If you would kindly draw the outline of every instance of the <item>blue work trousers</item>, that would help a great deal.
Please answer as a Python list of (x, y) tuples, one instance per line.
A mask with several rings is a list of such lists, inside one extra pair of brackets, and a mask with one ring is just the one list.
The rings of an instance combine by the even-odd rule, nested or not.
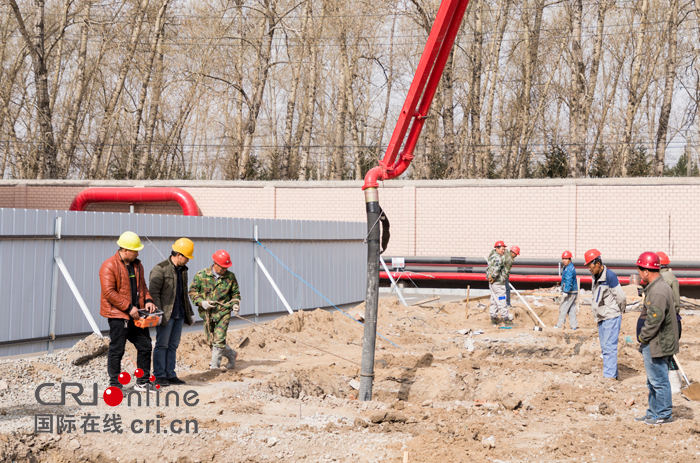
[(599, 339), (603, 357), (603, 376), (607, 378), (618, 378), (618, 372), (617, 349), (621, 323), (621, 315), (614, 318), (598, 322)]
[(668, 356), (653, 358), (651, 356), (649, 344), (641, 344), (642, 351), (647, 378), (647, 386), (649, 390), (647, 415), (655, 419), (670, 419), (672, 416), (672, 390), (669, 378), (669, 368), (672, 356)]
[(180, 317), (179, 319), (170, 318), (167, 324), (156, 327), (156, 344), (153, 353), (153, 369), (154, 375), (158, 378), (172, 378), (176, 377), (175, 369), (176, 365), (176, 352), (180, 342), (184, 318)]

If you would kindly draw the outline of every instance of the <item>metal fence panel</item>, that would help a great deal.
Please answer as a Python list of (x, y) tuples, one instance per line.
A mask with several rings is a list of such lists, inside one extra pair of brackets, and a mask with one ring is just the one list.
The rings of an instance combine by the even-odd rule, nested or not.
[[(260, 315), (287, 313), (286, 309), (255, 261), (256, 252), (293, 310), (308, 309), (329, 306), (326, 300), (288, 271), (271, 255), (254, 241), (254, 228), (257, 227), (259, 240), (293, 271), (336, 305), (359, 302), (364, 299), (366, 279), (366, 248), (363, 242), (366, 227), (364, 223), (176, 216), (95, 212), (53, 211), (0, 208), (0, 293), (6, 296), (0, 311), (4, 323), (0, 323), (0, 356), (17, 355), (46, 350), (48, 346), (54, 247), (59, 245), (59, 254), (100, 330), (109, 330), (107, 320), (99, 315), (100, 299), (99, 270), (102, 262), (117, 252), (116, 238), (127, 229), (140, 235), (145, 246), (138, 256), (144, 266), (146, 281), (153, 266), (169, 257), (172, 243), (180, 237), (188, 237), (195, 242), (194, 258), (188, 263), (190, 283), (197, 272), (211, 265), (214, 251), (224, 248), (230, 253), (233, 265), (230, 270), (235, 273), (241, 290), (241, 315), (254, 315), (257, 297)], [(55, 333), (58, 337), (53, 348), (69, 347), (78, 340), (69, 336), (92, 331), (63, 275), (58, 274)], [(61, 240), (53, 239), (56, 217), (62, 217)], [(256, 275), (259, 283), (257, 295), (254, 283)]]

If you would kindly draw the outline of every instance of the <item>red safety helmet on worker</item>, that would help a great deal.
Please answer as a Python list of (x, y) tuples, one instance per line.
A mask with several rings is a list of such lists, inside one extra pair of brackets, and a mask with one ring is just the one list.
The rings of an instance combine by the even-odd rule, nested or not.
[(505, 244), (501, 239), (494, 244), (494, 248), (505, 247), (507, 246)]
[(520, 254), (520, 248), (516, 245), (512, 246), (511, 245), (510, 251), (514, 253), (515, 253), (516, 256), (519, 256)]
[(589, 249), (584, 255), (584, 259), (585, 265), (588, 265), (595, 260), (595, 259), (600, 258), (601, 254), (597, 249)]
[(659, 255), (653, 252), (643, 252), (639, 257), (637, 261), (637, 266), (641, 268), (653, 270), (660, 270), (661, 267)]
[(670, 259), (666, 253), (662, 252), (655, 253), (659, 256), (661, 269), (666, 267), (666, 266), (670, 265)]
[(224, 250), (217, 250), (212, 256), (215, 263), (224, 268), (229, 268), (232, 264), (229, 253)]
[(564, 259), (572, 259), (573, 256), (571, 252), (567, 250), (563, 252), (561, 258)]

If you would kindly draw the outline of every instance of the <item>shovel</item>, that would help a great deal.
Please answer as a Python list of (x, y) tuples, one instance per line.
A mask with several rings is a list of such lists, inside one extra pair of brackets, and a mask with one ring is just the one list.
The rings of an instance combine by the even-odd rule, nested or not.
[(682, 376), (688, 386), (682, 389), (681, 388), (681, 393), (690, 400), (695, 401), (700, 401), (700, 383), (695, 383), (691, 384), (680, 363), (675, 355), (672, 357), (678, 366)]

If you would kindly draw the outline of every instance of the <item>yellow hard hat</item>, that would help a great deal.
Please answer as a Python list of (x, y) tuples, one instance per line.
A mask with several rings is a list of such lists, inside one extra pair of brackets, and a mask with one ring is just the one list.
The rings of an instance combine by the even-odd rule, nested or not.
[(118, 246), (122, 248), (134, 251), (141, 251), (144, 247), (138, 235), (131, 231), (127, 231), (122, 234), (117, 242)]
[(188, 259), (193, 259), (194, 243), (190, 240), (186, 238), (181, 238), (175, 242), (172, 246), (172, 250), (183, 255)]

